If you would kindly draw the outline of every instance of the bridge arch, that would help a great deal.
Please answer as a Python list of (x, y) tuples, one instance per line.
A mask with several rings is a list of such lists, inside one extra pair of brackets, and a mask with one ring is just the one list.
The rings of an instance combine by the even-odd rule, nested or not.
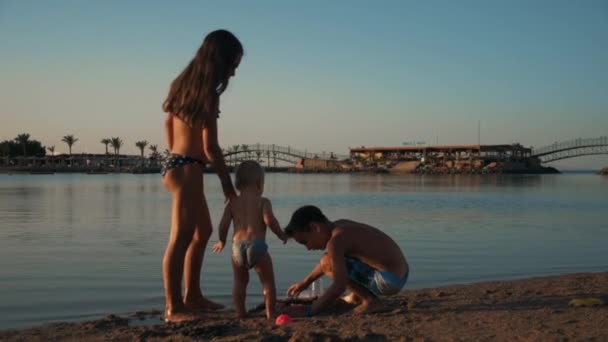
[(257, 160), (261, 162), (266, 162), (268, 166), (276, 166), (277, 161), (280, 161), (295, 165), (300, 159), (340, 160), (349, 159), (349, 156), (341, 155), (331, 152), (325, 152), (319, 153), (304, 151), (288, 146), (284, 146), (264, 144), (243, 144), (241, 145), (233, 145), (224, 149), (223, 155), (227, 163), (235, 164), (243, 160)]
[(583, 156), (593, 155), (608, 154), (608, 136), (603, 136), (596, 138), (579, 138), (563, 142), (559, 142), (536, 149), (534, 147), (530, 156), (539, 158), (542, 163), (546, 163), (564, 159), (573, 158)]

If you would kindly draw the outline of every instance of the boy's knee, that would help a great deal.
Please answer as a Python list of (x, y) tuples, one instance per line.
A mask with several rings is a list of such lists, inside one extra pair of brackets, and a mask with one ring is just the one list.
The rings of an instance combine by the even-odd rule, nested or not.
[(320, 264), (322, 269), (325, 274), (331, 273), (332, 272), (331, 261), (328, 255), (326, 254), (325, 254), (321, 257), (320, 262)]

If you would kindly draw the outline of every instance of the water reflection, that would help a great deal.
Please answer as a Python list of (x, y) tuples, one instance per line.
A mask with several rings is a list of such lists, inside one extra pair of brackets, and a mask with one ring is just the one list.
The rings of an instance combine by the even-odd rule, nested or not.
[[(281, 224), (285, 225), (294, 209), (303, 204), (315, 204), (322, 208), (330, 219), (349, 218), (377, 226), (395, 238), (410, 260), (412, 273), (408, 288), (478, 280), (485, 280), (562, 272), (580, 272), (606, 269), (608, 264), (602, 254), (608, 239), (608, 232), (605, 228), (605, 209), (608, 202), (608, 178), (595, 175), (552, 175), (510, 176), (502, 175), (404, 176), (367, 174), (329, 175), (266, 174), (265, 194), (273, 201), (274, 210)], [(90, 312), (90, 297), (103, 298), (103, 308), (95, 308), (96, 312), (126, 312), (135, 309), (162, 308), (162, 284), (160, 262), (169, 232), (171, 199), (157, 175), (58, 175), (45, 177), (0, 176), (0, 279), (4, 289), (0, 293), (0, 303), (13, 308), (9, 314), (0, 312), (0, 327), (16, 326), (25, 322), (37, 322), (62, 317), (78, 317)], [(275, 262), (278, 292), (282, 294), (293, 280), (305, 275), (319, 256), (293, 244), (283, 246), (271, 236), (268, 240)], [(231, 273), (229, 255), (206, 253), (203, 288), (213, 298), (230, 306)], [(222, 191), (216, 175), (206, 175), (205, 186), (213, 223), (217, 225), (224, 207)], [(259, 285), (252, 281), (250, 303), (255, 304), (261, 301)], [(212, 242), (218, 237), (215, 228)], [(568, 251), (568, 259), (564, 260), (564, 251)]]

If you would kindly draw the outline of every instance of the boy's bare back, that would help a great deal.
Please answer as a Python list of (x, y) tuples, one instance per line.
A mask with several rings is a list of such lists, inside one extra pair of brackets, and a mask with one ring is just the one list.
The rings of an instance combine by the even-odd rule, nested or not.
[(394, 240), (380, 230), (371, 226), (361, 223), (349, 220), (342, 219), (333, 222), (335, 227), (332, 232), (332, 235), (328, 244), (328, 253), (332, 250), (331, 246), (334, 244), (339, 244), (346, 255), (357, 258), (372, 267), (394, 273), (399, 276), (406, 274), (408, 270), (408, 265), (401, 250)]

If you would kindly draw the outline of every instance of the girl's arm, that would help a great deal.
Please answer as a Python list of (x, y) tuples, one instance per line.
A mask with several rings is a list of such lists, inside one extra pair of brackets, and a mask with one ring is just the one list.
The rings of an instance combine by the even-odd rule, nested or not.
[(227, 169), (221, 148), (218, 142), (217, 121), (217, 117), (210, 117), (205, 123), (202, 132), (202, 136), (205, 155), (211, 163), (221, 182), (222, 187), (226, 200), (233, 199), (236, 195), (228, 169)]
[(276, 236), (286, 244), (287, 237), (283, 230), (281, 229), (277, 219), (276, 218), (273, 213), (271, 203), (269, 199), (263, 198), (263, 203), (262, 207), (263, 213), (263, 218), (264, 222)]
[(219, 239), (224, 245), (225, 243), (227, 238), (228, 232), (232, 219), (231, 205), (229, 201), (225, 207), (224, 212), (219, 225)]
[(172, 151), (173, 144), (174, 140), (173, 133), (173, 115), (167, 112), (167, 116), (165, 120), (165, 131), (167, 142), (167, 144), (169, 151)]

